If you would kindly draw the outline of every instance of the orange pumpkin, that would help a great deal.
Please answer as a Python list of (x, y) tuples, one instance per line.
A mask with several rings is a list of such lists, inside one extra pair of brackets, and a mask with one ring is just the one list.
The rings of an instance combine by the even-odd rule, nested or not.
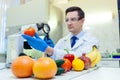
[(40, 58), (36, 61), (35, 62), (33, 66), (33, 73), (36, 78), (40, 78), (45, 79), (46, 78), (50, 78), (54, 77), (57, 72), (57, 66), (53, 59), (46, 57), (42, 57)]

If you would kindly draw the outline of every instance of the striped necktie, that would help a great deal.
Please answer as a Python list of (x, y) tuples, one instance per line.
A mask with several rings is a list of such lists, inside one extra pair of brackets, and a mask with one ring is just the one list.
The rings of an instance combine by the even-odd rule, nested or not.
[(71, 48), (75, 45), (77, 38), (78, 37), (74, 36), (70, 39), (72, 40), (71, 43)]

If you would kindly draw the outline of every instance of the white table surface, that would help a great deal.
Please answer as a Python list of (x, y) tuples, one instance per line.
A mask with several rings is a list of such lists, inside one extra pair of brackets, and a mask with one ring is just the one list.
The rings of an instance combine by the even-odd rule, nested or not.
[[(100, 68), (96, 67), (94, 68), (92, 68), (88, 70), (78, 71), (80, 72), (72, 71), (68, 72), (63, 74), (59, 76), (56, 76), (52, 79), (50, 80), (120, 80), (119, 78), (120, 74), (120, 68), (113, 68), (99, 67)], [(28, 78), (17, 78), (12, 74), (11, 69), (3, 69), (1, 70), (0, 71), (0, 80), (39, 80), (41, 79), (36, 79), (32, 77)]]
[(120, 80), (120, 68), (112, 68), (100, 67), (100, 68), (96, 70), (91, 72), (79, 77), (73, 79), (76, 80)]

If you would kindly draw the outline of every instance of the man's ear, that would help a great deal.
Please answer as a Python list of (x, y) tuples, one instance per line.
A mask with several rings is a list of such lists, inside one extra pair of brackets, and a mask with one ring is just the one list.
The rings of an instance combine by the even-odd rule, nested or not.
[(83, 26), (85, 19), (86, 18), (82, 18), (80, 21), (80, 22)]
[(81, 20), (83, 24), (85, 20), (85, 19), (86, 18), (82, 18)]

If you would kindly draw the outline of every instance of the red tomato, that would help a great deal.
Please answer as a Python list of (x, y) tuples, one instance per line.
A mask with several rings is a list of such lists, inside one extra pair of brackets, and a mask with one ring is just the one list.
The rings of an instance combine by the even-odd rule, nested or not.
[(24, 30), (24, 34), (31, 36), (34, 36), (35, 34), (35, 29), (32, 27), (30, 27)]
[(71, 69), (72, 65), (71, 61), (68, 59), (64, 58), (65, 62), (63, 63), (61, 67), (66, 70), (65, 71), (65, 72), (69, 71)]

